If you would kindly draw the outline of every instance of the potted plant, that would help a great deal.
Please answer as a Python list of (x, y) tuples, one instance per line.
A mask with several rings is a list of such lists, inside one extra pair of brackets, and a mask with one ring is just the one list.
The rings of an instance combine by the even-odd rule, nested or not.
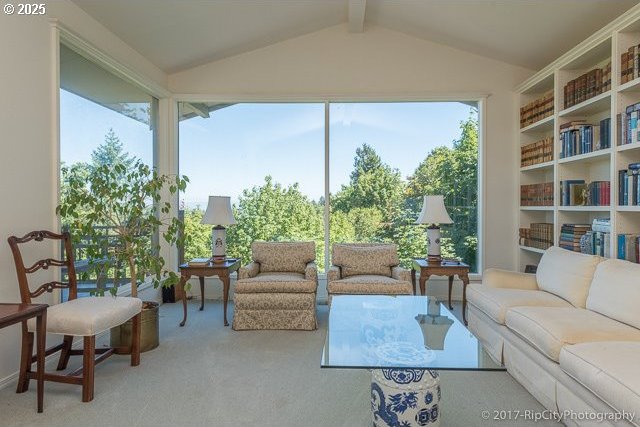
[[(63, 183), (60, 203), (56, 210), (70, 230), (75, 243), (82, 240), (86, 258), (94, 272), (113, 271), (113, 285), (109, 290), (115, 297), (123, 277), (130, 277), (131, 297), (138, 297), (138, 284), (151, 281), (154, 287), (175, 285), (179, 279), (176, 273), (165, 268), (165, 260), (160, 254), (159, 237), (171, 245), (184, 244), (183, 224), (178, 218), (170, 216), (171, 204), (163, 199), (185, 189), (189, 178), (182, 176), (159, 175), (155, 170), (138, 160), (132, 165), (119, 164), (95, 166), (88, 169), (81, 165), (62, 168)], [(158, 303), (144, 300), (142, 313), (141, 352), (157, 347), (159, 342)], [(130, 346), (131, 326), (129, 322), (111, 330), (111, 345), (115, 347)]]

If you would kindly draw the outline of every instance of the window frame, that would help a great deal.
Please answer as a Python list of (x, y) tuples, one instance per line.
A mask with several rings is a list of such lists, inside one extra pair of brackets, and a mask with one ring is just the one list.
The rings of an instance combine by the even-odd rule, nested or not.
[[(475, 103), (478, 110), (478, 206), (477, 212), (478, 234), (478, 249), (477, 258), (478, 272), (469, 274), (471, 280), (481, 280), (484, 263), (485, 241), (485, 181), (484, 177), (485, 163), (485, 140), (486, 120), (485, 113), (487, 94), (474, 93), (452, 94), (436, 95), (432, 94), (392, 95), (336, 96), (329, 97), (279, 96), (261, 97), (241, 95), (221, 97), (203, 94), (175, 94), (173, 98), (174, 120), (174, 138), (172, 142), (176, 145), (172, 152), (179, 151), (179, 135), (178, 106), (181, 102), (234, 103), (320, 103), (324, 104), (324, 194), (325, 198), (324, 219), (325, 261), (330, 259), (329, 235), (330, 191), (330, 105), (334, 103), (397, 103), (420, 102), (452, 102)], [(177, 152), (173, 162), (176, 166), (175, 173), (179, 173), (179, 159)], [(326, 272), (320, 275), (321, 280), (326, 279)]]

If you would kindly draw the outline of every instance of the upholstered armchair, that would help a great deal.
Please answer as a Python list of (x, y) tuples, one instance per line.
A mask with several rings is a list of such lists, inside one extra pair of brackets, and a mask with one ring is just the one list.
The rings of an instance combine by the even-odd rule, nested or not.
[(397, 251), (397, 245), (380, 243), (356, 243), (348, 244), (342, 243), (333, 245), (332, 254), (332, 264), (327, 273), (327, 287), (329, 300), (331, 304), (331, 298), (336, 295), (368, 294), (385, 295), (411, 295), (413, 291), (410, 271), (399, 266), (399, 259)]
[(317, 326), (316, 311), (316, 298), (318, 279), (317, 268), (315, 262), (315, 242), (253, 242), (252, 247), (252, 262), (239, 270), (234, 296), (234, 309), (233, 330), (282, 329), (315, 330)]

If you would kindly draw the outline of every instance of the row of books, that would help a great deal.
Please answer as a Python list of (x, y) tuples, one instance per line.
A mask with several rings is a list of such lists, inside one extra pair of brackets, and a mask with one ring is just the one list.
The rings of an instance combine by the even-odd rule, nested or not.
[(619, 186), (618, 191), (618, 204), (621, 206), (636, 206), (640, 205), (640, 187), (638, 184), (640, 169), (640, 163), (632, 163), (628, 165), (628, 169), (618, 170), (618, 182)]
[(529, 166), (553, 160), (553, 136), (549, 136), (530, 144), (525, 145), (521, 147), (521, 167)]
[(545, 183), (521, 185), (520, 198), (520, 206), (553, 206), (554, 202), (554, 186), (553, 182), (547, 182)]
[(640, 234), (618, 234), (617, 239), (617, 257), (618, 259), (630, 261), (636, 263), (640, 263)]
[(560, 157), (564, 158), (587, 153), (611, 147), (610, 130), (610, 118), (602, 119), (599, 124), (590, 124), (583, 120), (569, 122), (560, 126), (560, 136), (561, 150)]
[(621, 67), (620, 65), (621, 78), (620, 82), (623, 84), (636, 78), (640, 75), (640, 45), (635, 45), (637, 46), (632, 46), (625, 52), (621, 54)]
[(640, 133), (638, 130), (638, 120), (640, 116), (640, 103), (636, 103), (628, 106), (625, 109), (625, 113), (619, 113), (616, 118), (617, 122), (617, 129), (618, 145), (624, 145), (640, 141)]
[(551, 90), (543, 95), (543, 96), (527, 104), (520, 108), (520, 127), (523, 128), (538, 121), (550, 116), (554, 114), (554, 99), (553, 90)]
[(587, 184), (584, 180), (564, 180), (560, 182), (560, 201), (561, 206), (610, 206), (610, 181), (594, 181)]
[(580, 103), (607, 91), (611, 89), (611, 62), (609, 61), (603, 68), (599, 67), (591, 70), (575, 79), (568, 82), (564, 87), (564, 108), (568, 108), (572, 106)]
[(529, 228), (519, 228), (519, 244), (525, 246), (544, 250), (552, 246), (554, 241), (554, 224), (550, 223), (531, 223)]
[(561, 227), (561, 232), (559, 244), (562, 248), (573, 251), (594, 255), (599, 255), (605, 257), (611, 257), (611, 227), (610, 218), (595, 218), (591, 224), (563, 224)]

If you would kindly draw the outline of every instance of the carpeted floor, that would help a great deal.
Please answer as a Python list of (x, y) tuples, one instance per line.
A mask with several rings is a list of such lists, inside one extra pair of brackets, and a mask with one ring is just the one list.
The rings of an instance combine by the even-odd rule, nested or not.
[[(18, 395), (13, 386), (0, 390), (0, 426), (152, 426), (156, 427), (209, 426), (371, 426), (369, 396), (370, 374), (365, 370), (344, 370), (320, 369), (320, 359), (326, 332), (327, 306), (319, 306), (320, 327), (316, 332), (274, 331), (236, 332), (222, 325), (222, 303), (207, 301), (204, 312), (198, 312), (196, 302), (190, 303), (188, 323), (184, 328), (177, 327), (182, 314), (181, 304), (166, 304), (161, 307), (161, 344), (159, 348), (143, 354), (140, 367), (131, 368), (127, 357), (116, 355), (97, 367), (95, 397), (92, 403), (81, 404), (81, 387), (50, 383), (45, 383), (45, 413), (37, 414), (35, 410), (35, 382), (27, 393)], [(481, 415), (484, 410), (543, 410), (542, 406), (505, 372), (441, 372), (443, 394), (442, 413), (442, 426), (531, 425), (535, 423), (508, 421), (499, 422), (484, 421)], [(539, 421), (536, 426), (553, 425)], [(234, 311), (230, 305), (229, 316)]]

